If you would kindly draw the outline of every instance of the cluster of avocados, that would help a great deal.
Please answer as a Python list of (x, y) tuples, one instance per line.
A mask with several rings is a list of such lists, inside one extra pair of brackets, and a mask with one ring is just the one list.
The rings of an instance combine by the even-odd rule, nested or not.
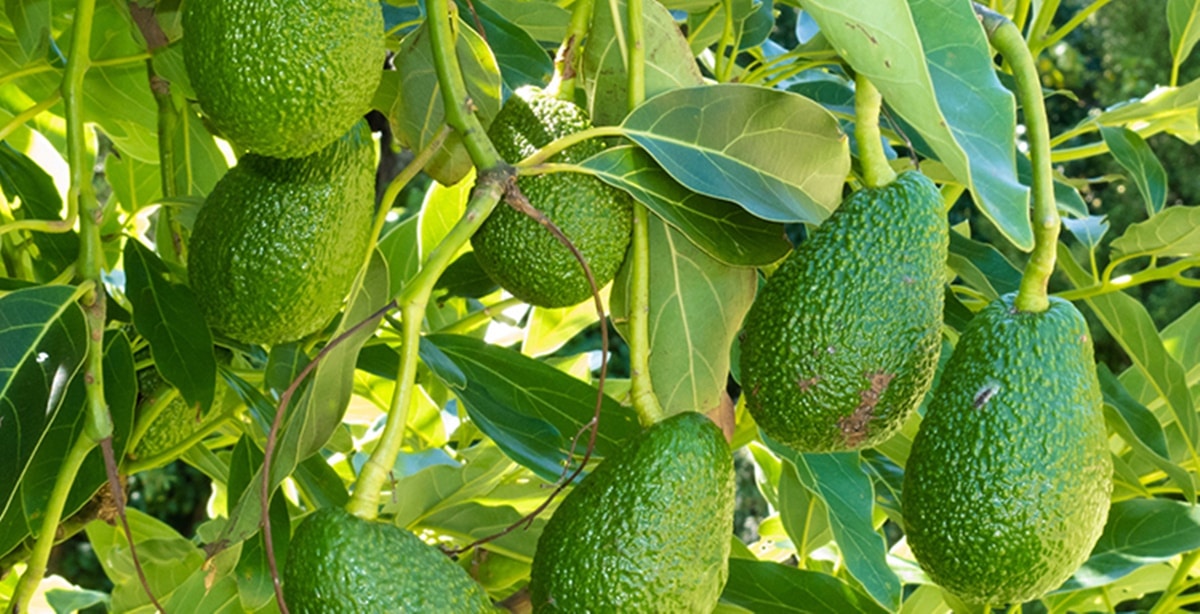
[[(905, 468), (901, 505), (908, 545), (932, 580), (972, 604), (1021, 603), (1038, 597), (1064, 582), (1083, 562), (1102, 531), (1109, 504), (1112, 470), (1090, 340), (1082, 315), (1067, 301), (1051, 298), (1048, 310), (1036, 313), (1017, 310), (1014, 294), (1001, 297), (976, 314), (961, 336), (932, 394)], [(741, 358), (742, 384), (748, 410), (768, 437), (803, 453), (851, 451), (875, 445), (893, 435), (929, 394), (940, 354), (948, 232), (940, 195), (933, 183), (916, 171), (907, 171), (883, 186), (856, 191), (777, 267), (746, 316)]]

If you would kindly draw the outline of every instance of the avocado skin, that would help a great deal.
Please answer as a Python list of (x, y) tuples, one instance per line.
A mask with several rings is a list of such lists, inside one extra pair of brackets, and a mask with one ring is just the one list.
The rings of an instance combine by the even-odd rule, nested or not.
[(940, 195), (933, 183), (918, 172), (904, 172), (886, 187), (859, 190), (847, 198), (836, 211), (786, 258), (769, 280), (747, 314), (742, 345), (741, 370), (748, 409), (763, 431), (778, 441), (800, 452), (834, 452), (869, 447), (889, 438), (920, 403), (930, 387), (941, 349), (944, 268), (949, 239)]
[(494, 611), (486, 592), (460, 567), (442, 553), (408, 531), (391, 524), (364, 520), (339, 508), (322, 508), (304, 519), (293, 534), (283, 572), (283, 591), (290, 610), (299, 614), (357, 614), (369, 612), (414, 612), (443, 614), (465, 614)]
[(184, 4), (182, 23), (185, 34), (183, 50), (187, 72), (202, 109), (217, 129), (233, 143), (259, 154), (282, 158), (308, 156), (336, 140), (367, 112), (380, 81), (386, 53), (382, 12), (379, 3), (369, 0), (192, 0)]
[(731, 452), (720, 429), (704, 415), (685, 411), (653, 425), (627, 445), (621, 455), (607, 458), (564, 499), (541, 534), (533, 563), (530, 584), (534, 612), (711, 612), (727, 579), (734, 498), (734, 477)]
[(997, 604), (1027, 602), (1060, 585), (1083, 563), (1103, 530), (1110, 502), (1112, 468), (1091, 344), (1084, 319), (1071, 303), (1051, 296), (1048, 312), (1024, 313), (1014, 311), (1014, 293), (988, 304), (966, 327), (933, 395), (908, 459), (902, 493), (902, 507), (909, 547), (932, 580), (969, 602)]
[(274, 344), (295, 340), (321, 329), (338, 312), (369, 247), (374, 201), (374, 144), (365, 121), (360, 121), (349, 133), (325, 149), (302, 159), (276, 159), (249, 153), (218, 182), (199, 213), (192, 233), (188, 263), (190, 283), (209, 324), (236, 340), (248, 343)]
[[(535, 220), (503, 204), (495, 209), (471, 240), (481, 267), (494, 281), (517, 298), (541, 307), (563, 307), (577, 304), (591, 297), (591, 289), (582, 269), (570, 251)], [(591, 269), (598, 288), (602, 288), (614, 278), (625, 257), (632, 231), (632, 200), (627, 193), (582, 173), (552, 173), (518, 178), (517, 185), (533, 207), (544, 213), (581, 252)], [(533, 87), (521, 87), (512, 95), (495, 118), (487, 134), (499, 153), (508, 162), (518, 162), (556, 139), (592, 127), (586, 112), (575, 104), (559, 100)], [(573, 146), (551, 158), (549, 162), (578, 163), (605, 149), (599, 140), (592, 139)]]
[[(148, 427), (130, 454), (131, 458), (145, 458), (152, 457), (167, 450), (191, 436), (200, 424), (200, 417), (196, 410), (188, 406), (178, 391), (162, 378), (155, 367), (141, 369), (137, 374), (139, 391), (137, 409), (139, 415), (165, 395), (170, 395), (172, 398)], [(221, 409), (214, 402), (214, 407), (209, 411)]]

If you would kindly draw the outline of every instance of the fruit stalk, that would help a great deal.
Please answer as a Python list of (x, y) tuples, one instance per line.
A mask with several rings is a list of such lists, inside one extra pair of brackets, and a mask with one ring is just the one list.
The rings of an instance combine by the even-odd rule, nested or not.
[(892, 182), (897, 176), (889, 165), (882, 143), (879, 122), (882, 98), (875, 86), (860, 72), (855, 78), (855, 135), (858, 146), (860, 163), (865, 184), (870, 188), (880, 188)]
[(580, 42), (586, 36), (590, 20), (594, 7), (594, 0), (577, 0), (572, 9), (572, 14), (567, 33), (555, 57), (555, 71), (553, 80), (547, 90), (555, 92), (556, 97), (562, 100), (573, 101), (575, 94), (575, 61)]
[(980, 18), (990, 42), (1010, 66), (1016, 84), (1018, 100), (1023, 108), (1032, 165), (1032, 180), (1033, 225), (1035, 245), (1023, 274), (1015, 304), (1018, 311), (1034, 313), (1044, 312), (1049, 306), (1047, 286), (1055, 267), (1057, 240), (1061, 226), (1054, 195), (1050, 148), (1049, 125), (1041, 92), (1041, 85), (1033, 57), (1019, 29), (1015, 24), (1002, 15), (975, 3), (975, 11)]

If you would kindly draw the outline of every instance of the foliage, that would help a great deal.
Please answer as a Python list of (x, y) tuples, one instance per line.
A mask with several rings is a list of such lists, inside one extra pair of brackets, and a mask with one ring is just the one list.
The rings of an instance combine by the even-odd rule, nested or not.
[[(381, 163), (375, 236), (338, 319), (302, 340), (266, 347), (229, 340), (198, 317), (185, 267), (190, 231), (205, 198), (240, 154), (211, 131), (185, 70), (180, 1), (9, 0), (0, 16), (0, 578), (0, 603), (28, 600), (64, 611), (101, 604), (114, 611), (152, 611), (149, 593), (168, 611), (277, 611), (268, 552), (282, 562), (293, 526), (314, 509), (341, 505), (363, 518), (381, 518), (460, 553), (457, 561), (497, 602), (525, 595), (538, 538), (555, 505), (513, 531), (482, 543), (540, 507), (564, 473), (584, 458), (593, 411), (601, 411), (592, 459), (612, 457), (645, 425), (681, 411), (707, 412), (724, 426), (769, 507), (733, 544), (720, 612), (871, 611), (938, 612), (970, 609), (929, 581), (906, 546), (899, 496), (921, 408), (891, 438), (866, 451), (800, 454), (762, 436), (739, 397), (739, 332), (761, 273), (770, 274), (792, 246), (865, 182), (855, 131), (854, 76), (863, 76), (884, 96), (882, 134), (894, 170), (918, 169), (937, 183), (952, 223), (941, 362), (976, 311), (1017, 287), (1039, 227), (1030, 221), (1028, 111), (1015, 104), (1013, 80), (967, 0), (712, 0), (459, 2), (387, 0), (381, 5), (392, 60), (372, 101), (382, 142), (410, 150), (412, 163), (400, 173)], [(1114, 470), (1109, 523), (1087, 562), (1037, 606), (1047, 611), (1146, 609), (1174, 611), (1199, 602), (1200, 516), (1194, 511), (1200, 462), (1200, 215), (1200, 182), (1177, 162), (1195, 164), (1200, 132), (1200, 2), (1129, 3), (993, 0), (987, 4), (1018, 22), (1038, 63), (1050, 113), (1055, 201), (1066, 218), (1050, 290), (1090, 313)], [(591, 301), (560, 309), (531, 308), (494, 287), (468, 250), (470, 237), (497, 204), (508, 174), (579, 173), (620, 188), (637, 199), (634, 240), (621, 272), (601, 294), (630, 377), (608, 378), (598, 399), (598, 317)], [(609, 147), (579, 163), (545, 162), (574, 142), (554, 141), (528, 159), (502, 164), (484, 134), (505, 93), (524, 85), (547, 86), (555, 73), (557, 90), (588, 110), (597, 128), (575, 137), (609, 139)], [(119, 474), (143, 483), (168, 461), (184, 462), (212, 480), (203, 523), (183, 533), (139, 509), (125, 509), (128, 527), (119, 524), (100, 443), (111, 443)], [(191, 436), (149, 459), (129, 455), (156, 414), (138, 410), (137, 372), (153, 364), (204, 421)], [(43, 575), (56, 537), (84, 534), (113, 587), (95, 592)]]

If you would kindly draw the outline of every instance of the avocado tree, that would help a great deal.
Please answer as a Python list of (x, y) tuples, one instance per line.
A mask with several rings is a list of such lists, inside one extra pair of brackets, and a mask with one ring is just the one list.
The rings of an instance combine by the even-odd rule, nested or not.
[[(1188, 610), (1200, 603), (1200, 514), (1195, 506), (1200, 452), (1200, 206), (1171, 196), (1189, 172), (1156, 155), (1148, 139), (1200, 142), (1200, 0), (1168, 0), (1139, 8), (1170, 35), (1140, 43), (1167, 49), (1169, 78), (1126, 99), (1084, 100), (1046, 74), (1112, 1), (744, 0), (283, 0), (8, 0), (0, 25), (0, 603), (10, 612), (104, 608), (119, 612), (513, 611), (922, 612)], [(202, 523), (184, 533), (128, 503), (131, 485), (173, 463), (194, 467), (212, 482)], [(84, 538), (111, 587), (74, 585), (54, 563), (55, 546)], [(1167, 284), (1191, 294), (1183, 309), (1153, 318), (1138, 290)], [(1084, 105), (1079, 123), (1051, 124), (1046, 104)], [(1087, 200), (1094, 184), (1126, 185), (1129, 199)], [(1089, 177), (1081, 162), (1111, 159), (1122, 173)], [(751, 499), (766, 503), (756, 514), (734, 513)]]

